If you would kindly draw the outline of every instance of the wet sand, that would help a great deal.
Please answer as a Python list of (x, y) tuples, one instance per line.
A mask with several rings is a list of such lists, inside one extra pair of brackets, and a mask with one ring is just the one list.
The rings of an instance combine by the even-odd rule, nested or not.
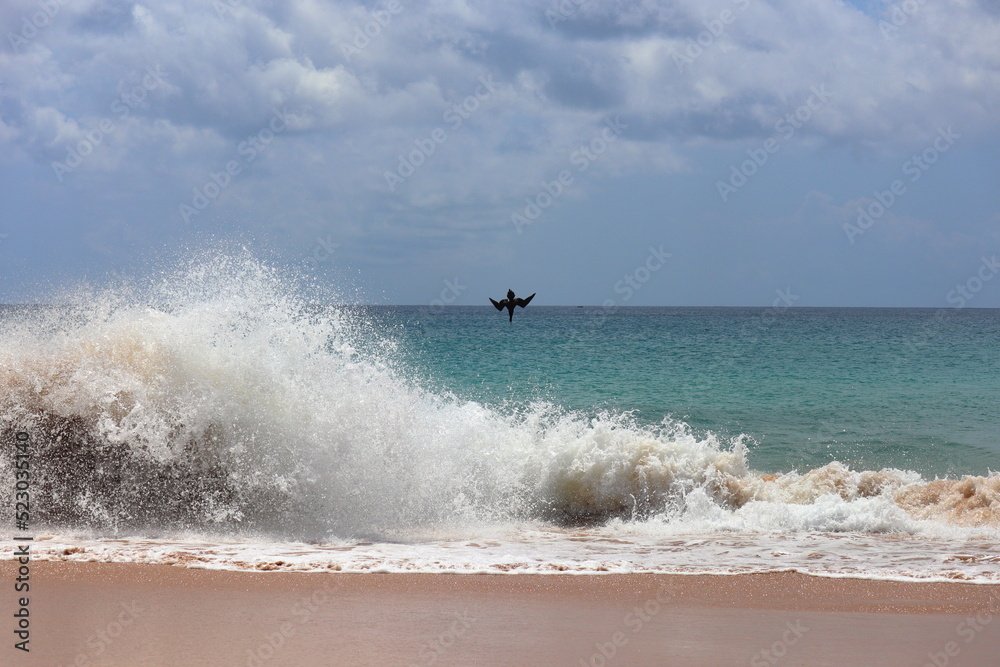
[[(38, 562), (31, 563), (30, 655), (13, 649), (16, 594), (5, 583), (0, 616), (6, 619), (0, 665), (547, 665), (835, 665), (980, 666), (1000, 664), (1000, 586), (953, 583), (908, 583), (811, 577), (794, 573), (724, 576), (649, 575), (487, 575), (369, 574), (211, 571), (160, 565)], [(15, 564), (7, 560), (0, 564), (2, 580), (13, 583)]]

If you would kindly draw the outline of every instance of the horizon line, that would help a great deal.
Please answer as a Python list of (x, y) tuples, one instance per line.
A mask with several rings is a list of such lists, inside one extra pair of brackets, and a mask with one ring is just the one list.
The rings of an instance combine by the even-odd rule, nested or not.
[[(866, 305), (748, 305), (744, 304), (716, 305), (624, 305), (614, 304), (606, 306), (599, 304), (535, 304), (532, 309), (545, 308), (588, 308), (595, 309), (656, 308), (689, 308), (693, 309), (722, 308), (745, 308), (772, 309), (778, 311), (820, 309), (872, 309), (946, 310), (999, 310), (1000, 306), (960, 306)], [(357, 307), (398, 307), (435, 309), (456, 308), (492, 308), (491, 304), (451, 304), (443, 305), (423, 303), (362, 303), (308, 302), (308, 306)], [(63, 307), (78, 305), (71, 303), (0, 302), (0, 307), (17, 306), (30, 306)]]

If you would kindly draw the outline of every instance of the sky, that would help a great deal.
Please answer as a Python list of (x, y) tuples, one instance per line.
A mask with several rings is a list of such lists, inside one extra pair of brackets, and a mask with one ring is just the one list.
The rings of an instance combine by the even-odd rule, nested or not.
[(843, 2), (835, 0), (457, 0), (346, 2), (315, 0), (4, 0), (0, 10), (0, 302), (43, 301), (68, 286), (144, 276), (205, 247), (245, 247), (264, 260), (330, 287), (343, 301), (382, 304), (483, 304), (507, 291), (539, 293), (533, 304), (1000, 307), (1000, 32), (1000, 3), (995, 0), (923, 0)]

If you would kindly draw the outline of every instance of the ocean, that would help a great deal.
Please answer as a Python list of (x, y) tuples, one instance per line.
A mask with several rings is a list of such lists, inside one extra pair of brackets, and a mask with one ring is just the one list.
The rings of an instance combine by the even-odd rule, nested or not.
[[(241, 570), (594, 574), (608, 572), (737, 573), (793, 570), (827, 577), (1000, 582), (1000, 311), (971, 309), (546, 307), (543, 292), (510, 323), (483, 298), (484, 306), (351, 306), (341, 294), (319, 299), (297, 278), (252, 259), (225, 256), (196, 260), (145, 285), (69, 291), (54, 304), (0, 306), (0, 434), (10, 453), (17, 438), (30, 438), (30, 526), (36, 559), (163, 563)], [(14, 524), (14, 456), (0, 462), (3, 539), (23, 533)]]

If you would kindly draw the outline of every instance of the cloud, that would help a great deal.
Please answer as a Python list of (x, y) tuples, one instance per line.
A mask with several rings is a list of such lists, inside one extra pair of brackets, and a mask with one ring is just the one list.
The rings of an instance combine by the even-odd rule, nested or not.
[[(927, 0), (888, 35), (879, 24), (891, 16), (892, 4), (874, 15), (837, 1), (719, 0), (564, 2), (458, 0), (365, 2), (190, 0), (152, 3), (88, 0), (65, 2), (29, 39), (21, 34), (40, 4), (20, 1), (4, 4), (2, 20), (0, 140), (8, 162), (25, 159), (42, 166), (62, 158), (107, 116), (116, 119), (116, 129), (73, 176), (105, 171), (141, 183), (155, 172), (157, 188), (176, 190), (179, 205), (279, 111), (289, 115), (288, 128), (218, 201), (258, 212), (258, 225), (296, 210), (309, 219), (368, 220), (375, 235), (409, 224), (428, 230), (509, 227), (508, 213), (572, 163), (572, 155), (596, 136), (609, 118), (620, 117), (629, 129), (577, 182), (598, 183), (606, 176), (657, 171), (667, 174), (691, 168), (690, 145), (747, 146), (774, 134), (775, 121), (805, 102), (814, 86), (826, 85), (834, 96), (791, 141), (797, 145), (843, 147), (862, 153), (894, 151), (925, 142), (942, 124), (952, 124), (970, 138), (995, 131), (1000, 89), (1000, 18), (991, 4)], [(147, 67), (162, 67), (165, 81), (117, 120), (109, 106), (143, 78)], [(447, 133), (402, 185), (391, 190), (386, 178), (438, 128)], [(496, 81), (495, 89), (456, 125), (447, 114), (475, 94), (484, 76)], [(265, 174), (278, 185), (261, 186)], [(554, 22), (550, 13), (569, 6)]]

